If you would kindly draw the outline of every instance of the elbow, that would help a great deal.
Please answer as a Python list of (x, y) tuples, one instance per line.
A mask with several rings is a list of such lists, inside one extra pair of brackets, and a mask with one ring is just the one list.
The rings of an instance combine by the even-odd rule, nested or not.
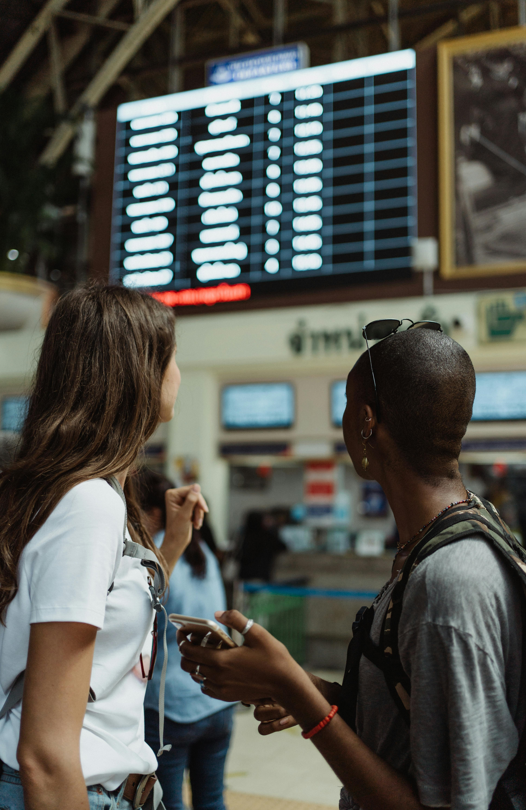
[(47, 790), (53, 784), (61, 782), (74, 767), (78, 765), (78, 756), (73, 763), (71, 753), (65, 752), (61, 745), (43, 747), (28, 742), (24, 743), (20, 742), (17, 751), (17, 758), (20, 770), (21, 780), (26, 788), (30, 787), (35, 790)]

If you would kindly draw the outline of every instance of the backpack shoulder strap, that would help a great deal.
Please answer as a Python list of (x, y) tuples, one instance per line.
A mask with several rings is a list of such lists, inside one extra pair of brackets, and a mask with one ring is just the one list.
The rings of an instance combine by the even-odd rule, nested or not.
[(452, 510), (435, 524), (410, 554), (394, 588), (381, 631), (380, 646), (386, 659), (383, 669), (389, 689), (405, 719), (409, 723), (409, 713), (411, 686), (410, 681), (401, 664), (398, 639), (399, 626), (402, 612), (404, 593), (411, 575), (419, 564), (441, 548), (458, 541), (476, 536), (485, 538), (519, 577), (526, 597), (526, 550), (522, 548), (493, 505), (471, 494), (470, 505)]

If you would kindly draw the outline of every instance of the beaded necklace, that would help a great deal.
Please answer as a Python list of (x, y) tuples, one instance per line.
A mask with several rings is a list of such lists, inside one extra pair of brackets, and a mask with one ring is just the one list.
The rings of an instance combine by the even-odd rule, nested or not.
[(397, 551), (399, 552), (416, 540), (419, 535), (443, 514), (447, 511), (455, 506), (466, 503), (470, 502), (472, 498), (468, 498), (452, 503), (443, 509), (415, 533), (409, 540), (402, 544), (397, 544)]

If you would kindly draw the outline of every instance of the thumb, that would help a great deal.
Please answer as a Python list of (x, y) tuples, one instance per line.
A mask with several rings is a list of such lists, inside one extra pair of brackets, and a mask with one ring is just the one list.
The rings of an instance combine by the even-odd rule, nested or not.
[[(240, 634), (244, 630), (247, 624), (248, 620), (243, 614), (236, 610), (229, 610), (223, 612), (219, 611), (215, 613), (215, 617), (218, 621), (226, 626), (239, 632)], [(246, 634), (250, 636), (251, 630)]]
[(193, 516), (194, 509), (199, 500), (200, 491), (200, 487), (198, 484), (194, 484), (189, 491), (183, 504), (180, 509), (180, 515), (185, 520), (191, 521)]

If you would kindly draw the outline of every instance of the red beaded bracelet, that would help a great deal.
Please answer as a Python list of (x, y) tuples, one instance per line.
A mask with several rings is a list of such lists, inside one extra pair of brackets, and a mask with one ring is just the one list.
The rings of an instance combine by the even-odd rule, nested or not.
[(314, 727), (310, 730), (302, 733), (302, 737), (305, 739), (310, 739), (329, 724), (338, 711), (338, 706), (332, 704), (330, 713)]

